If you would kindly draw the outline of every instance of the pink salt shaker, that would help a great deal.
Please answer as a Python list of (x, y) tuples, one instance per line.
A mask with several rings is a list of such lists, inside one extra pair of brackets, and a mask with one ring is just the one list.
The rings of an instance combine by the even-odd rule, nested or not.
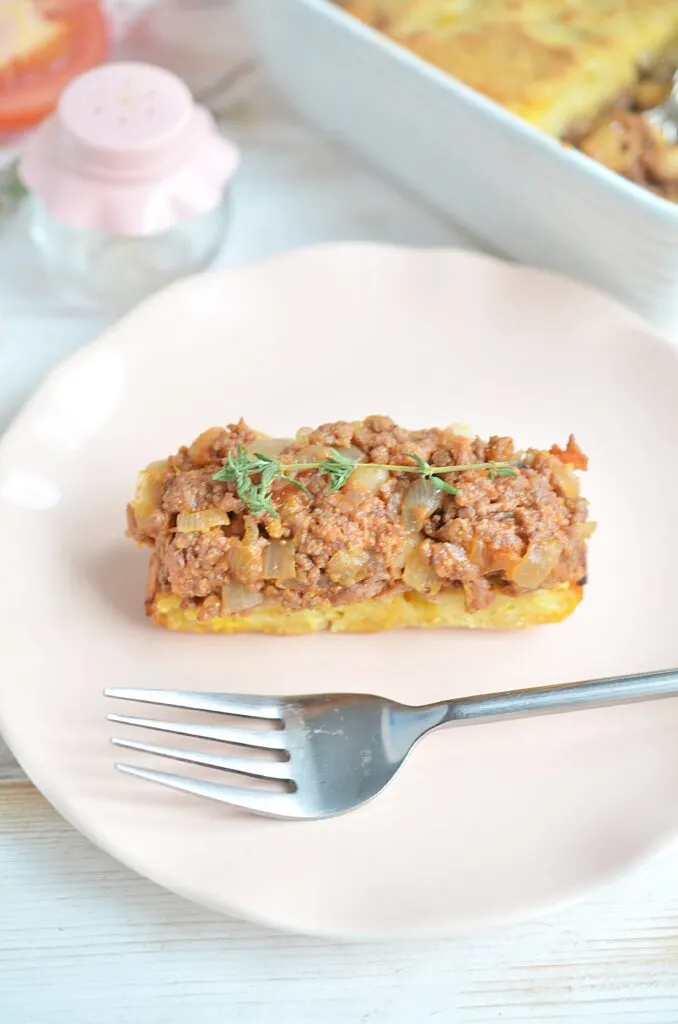
[(69, 298), (105, 306), (126, 307), (168, 283), (208, 266), (218, 253), (227, 231), (230, 185), (239, 161), (238, 149), (218, 133), (211, 115), (194, 101), (185, 83), (168, 71), (147, 64), (119, 63), (101, 66), (77, 78), (63, 92), (56, 112), (33, 133), (19, 163), (19, 176), (30, 192), (31, 235), (46, 265), (63, 286)]

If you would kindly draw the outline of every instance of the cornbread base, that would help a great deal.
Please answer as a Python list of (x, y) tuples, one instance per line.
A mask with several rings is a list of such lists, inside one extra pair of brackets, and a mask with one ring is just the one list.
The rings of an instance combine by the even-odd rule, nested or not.
[(275, 605), (260, 606), (245, 614), (199, 621), (196, 608), (183, 608), (179, 597), (169, 594), (155, 594), (147, 604), (147, 613), (155, 624), (175, 631), (232, 634), (249, 632), (279, 635), (299, 635), (323, 631), (364, 633), (406, 628), (522, 629), (561, 621), (570, 615), (582, 599), (583, 589), (580, 585), (565, 584), (559, 587), (511, 596), (499, 592), (490, 607), (472, 613), (465, 610), (463, 592), (458, 589), (450, 589), (430, 598), (411, 592), (399, 592), (385, 597), (341, 605), (329, 605), (296, 611), (290, 611)]

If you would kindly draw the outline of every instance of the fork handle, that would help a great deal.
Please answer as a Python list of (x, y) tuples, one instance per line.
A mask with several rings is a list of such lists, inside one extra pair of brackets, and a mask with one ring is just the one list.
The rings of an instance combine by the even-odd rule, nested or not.
[(443, 713), (436, 725), (490, 718), (525, 717), (541, 714), (627, 703), (678, 695), (678, 670), (668, 670), (659, 672), (613, 677), (590, 681), (511, 691), (467, 697), (430, 706)]

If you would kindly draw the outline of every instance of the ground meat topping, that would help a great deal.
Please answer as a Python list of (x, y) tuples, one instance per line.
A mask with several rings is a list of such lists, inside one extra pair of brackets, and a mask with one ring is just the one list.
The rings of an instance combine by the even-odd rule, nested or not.
[[(648, 115), (651, 110), (662, 107), (669, 102), (673, 76), (661, 62), (656, 69), (642, 72), (637, 83), (618, 97), (616, 102), (585, 123), (572, 126), (567, 141), (597, 161), (643, 187), (673, 202), (678, 202), (678, 147), (675, 136), (661, 130)], [(671, 124), (670, 113), (666, 121)]]
[[(296, 441), (280, 440), (278, 456), (284, 463), (318, 461), (318, 452), (349, 449), (361, 465), (338, 492), (330, 493), (326, 476), (312, 469), (299, 473), (305, 492), (280, 479), (272, 485), (272, 501), (279, 514), (254, 516), (238, 496), (236, 484), (212, 479), (238, 445), (255, 453), (258, 435), (244, 423), (206, 430), (193, 444), (142, 473), (136, 497), (128, 507), (128, 533), (138, 542), (154, 548), (152, 578), (157, 592), (178, 595), (184, 604), (195, 606), (201, 620), (225, 613), (223, 593), (234, 586), (262, 601), (298, 610), (327, 602), (337, 604), (383, 596), (395, 590), (411, 590), (431, 596), (446, 588), (460, 588), (470, 612), (488, 606), (500, 592), (513, 593), (583, 581), (586, 575), (586, 542), (593, 529), (572, 465), (585, 466), (585, 457), (572, 437), (565, 448), (518, 453), (508, 437), (473, 438), (449, 428), (408, 431), (384, 416), (373, 416), (360, 423), (338, 422), (301, 430)], [(362, 469), (371, 463), (412, 466), (412, 452), (434, 466), (463, 466), (480, 462), (510, 462), (518, 466), (515, 476), (498, 476), (480, 468), (442, 476), (458, 493), (434, 492), (413, 530), (408, 494), (419, 476), (402, 472)]]

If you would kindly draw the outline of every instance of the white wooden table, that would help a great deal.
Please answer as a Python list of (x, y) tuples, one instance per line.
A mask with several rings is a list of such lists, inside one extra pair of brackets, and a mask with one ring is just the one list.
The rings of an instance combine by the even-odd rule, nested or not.
[[(0, 740), (0, 905), (0, 1024), (254, 1024), (395, 1024), (517, 1022), (613, 1022), (617, 1024), (678, 1024), (678, 846), (580, 904), (533, 923), (467, 941), (342, 945), (274, 933), (219, 917), (163, 891), (114, 862), (66, 825), (22, 776)], [(338, 147), (311, 134), (280, 107), (255, 72), (230, 93), (224, 106), (225, 123), (246, 154), (235, 197), (235, 218), (222, 263), (234, 265), (316, 240), (365, 238), (424, 245), (473, 244), (452, 227), (373, 176)], [(57, 303), (18, 230), (0, 237), (0, 431), (45, 372), (63, 355), (93, 337), (106, 325), (102, 318), (74, 316)]]

